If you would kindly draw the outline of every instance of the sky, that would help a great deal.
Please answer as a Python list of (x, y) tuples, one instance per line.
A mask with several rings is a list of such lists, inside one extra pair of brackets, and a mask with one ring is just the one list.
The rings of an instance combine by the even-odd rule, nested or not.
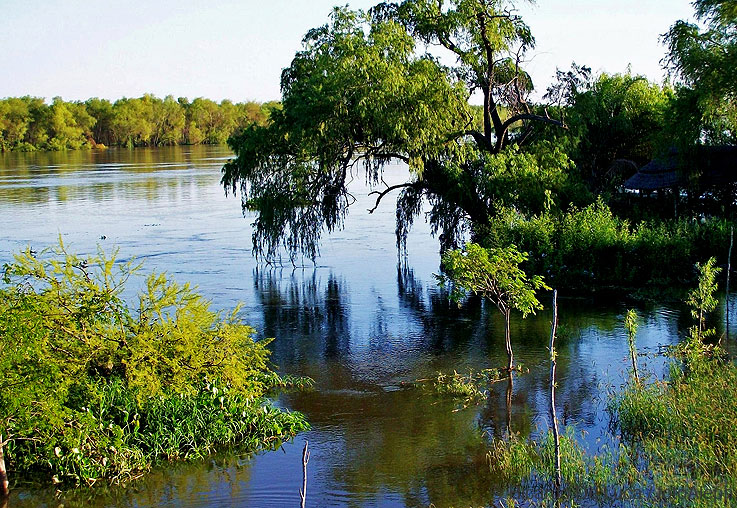
[[(111, 0), (0, 0), (0, 98), (28, 95), (50, 98), (60, 96), (67, 100), (84, 100), (91, 97), (115, 99), (151, 93), (161, 97), (171, 94), (175, 97), (268, 101), (280, 99), (279, 82), (281, 70), (289, 65), (307, 30), (325, 23), (333, 5), (349, 5), (353, 8), (369, 8), (379, 0), (169, 0), (129, 1)], [(527, 68), (538, 90), (544, 90), (553, 78), (556, 68), (568, 69), (572, 61), (592, 67), (595, 72), (624, 72), (630, 64), (632, 72), (660, 82), (664, 76), (659, 62), (665, 51), (658, 38), (678, 19), (691, 19), (693, 10), (688, 0), (539, 0), (535, 6), (518, 2), (518, 9), (531, 28), (538, 45), (528, 56)]]

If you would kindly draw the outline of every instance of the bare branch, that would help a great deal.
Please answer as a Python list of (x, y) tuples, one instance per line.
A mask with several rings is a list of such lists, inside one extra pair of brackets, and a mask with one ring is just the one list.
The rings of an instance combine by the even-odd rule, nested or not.
[(413, 183), (408, 183), (393, 185), (382, 191), (374, 191), (368, 194), (371, 195), (378, 194), (374, 207), (367, 211), (372, 214), (378, 207), (381, 201), (385, 195), (394, 190), (401, 188), (416, 186), (417, 182), (411, 182)]
[(503, 123), (501, 131), (497, 133), (497, 137), (495, 149), (495, 152), (499, 152), (502, 148), (505, 135), (510, 126), (519, 121), (528, 120), (551, 124), (562, 128), (566, 128), (563, 122), (546, 116), (525, 113), (512, 116)]

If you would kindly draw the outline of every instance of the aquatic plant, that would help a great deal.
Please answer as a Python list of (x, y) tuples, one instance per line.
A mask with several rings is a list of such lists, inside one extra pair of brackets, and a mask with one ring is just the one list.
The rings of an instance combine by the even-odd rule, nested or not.
[[(463, 399), (467, 406), (484, 399), (488, 394), (487, 387), (494, 383), (507, 379), (509, 373), (504, 369), (492, 368), (475, 371), (470, 368), (467, 375), (461, 374), (454, 370), (452, 374), (438, 372), (437, 376), (433, 378), (417, 380), (417, 383), (421, 384), (424, 388), (438, 395), (448, 396)], [(519, 366), (517, 370), (521, 371), (523, 367)]]

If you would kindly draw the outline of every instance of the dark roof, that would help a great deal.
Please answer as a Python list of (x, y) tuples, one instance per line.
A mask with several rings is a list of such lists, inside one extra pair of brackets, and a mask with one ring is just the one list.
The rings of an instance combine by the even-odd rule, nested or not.
[[(626, 189), (650, 190), (664, 189), (684, 186), (688, 180), (686, 171), (682, 171), (683, 162), (676, 150), (671, 150), (667, 155), (653, 160), (645, 165), (634, 175), (623, 184)], [(737, 146), (715, 146), (711, 147), (700, 147), (695, 158), (696, 170), (700, 173), (699, 182), (702, 186), (713, 186), (737, 181)]]

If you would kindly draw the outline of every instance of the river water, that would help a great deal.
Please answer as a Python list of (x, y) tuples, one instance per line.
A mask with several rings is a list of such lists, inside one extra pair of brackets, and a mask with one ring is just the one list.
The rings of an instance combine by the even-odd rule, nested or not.
[[(265, 337), (275, 337), (272, 360), (278, 372), (313, 377), (315, 391), (280, 396), (276, 404), (305, 413), (313, 428), (279, 450), (252, 455), (220, 454), (207, 461), (167, 466), (130, 485), (66, 493), (59, 499), (52, 490), (15, 489), (9, 506), (192, 506), (239, 507), (298, 506), (302, 475), (301, 453), (306, 439), (309, 443), (307, 506), (403, 507), (408, 506), (488, 506), (505, 493), (505, 485), (489, 473), (486, 456), (489, 438), (512, 432), (534, 437), (547, 429), (550, 309), (511, 324), (516, 358), (530, 372), (516, 377), (513, 384), (496, 383), (484, 403), (461, 410), (456, 403), (407, 385), (438, 373), (505, 365), (503, 317), (492, 308), (473, 302), (460, 310), (451, 304), (432, 278), (439, 265), (438, 246), (425, 222), (418, 220), (408, 239), (408, 255), (399, 257), (395, 246), (393, 201), (387, 198), (373, 215), (366, 212), (374, 203), (361, 175), (356, 176), (351, 188), (357, 198), (343, 230), (325, 237), (317, 263), (261, 265), (251, 255), (251, 220), (242, 216), (239, 198), (225, 195), (219, 183), (221, 166), (231, 155), (226, 147), (195, 147), (4, 155), (0, 160), (0, 263), (9, 260), (14, 252), (29, 245), (37, 250), (55, 244), (59, 234), (72, 252), (120, 249), (120, 258), (144, 260), (144, 272), (166, 271), (182, 282), (191, 281), (220, 309), (243, 302), (242, 317)], [(628, 302), (598, 302), (562, 295), (559, 307), (558, 415), (566, 425), (574, 425), (582, 441), (592, 452), (612, 442), (606, 405), (610, 393), (619, 389), (626, 376), (628, 353), (622, 317)], [(641, 317), (638, 339), (641, 367), (662, 376), (663, 360), (656, 353), (679, 339), (691, 321), (682, 305), (635, 306)], [(384, 179), (390, 185), (406, 178), (406, 166), (387, 166)]]

